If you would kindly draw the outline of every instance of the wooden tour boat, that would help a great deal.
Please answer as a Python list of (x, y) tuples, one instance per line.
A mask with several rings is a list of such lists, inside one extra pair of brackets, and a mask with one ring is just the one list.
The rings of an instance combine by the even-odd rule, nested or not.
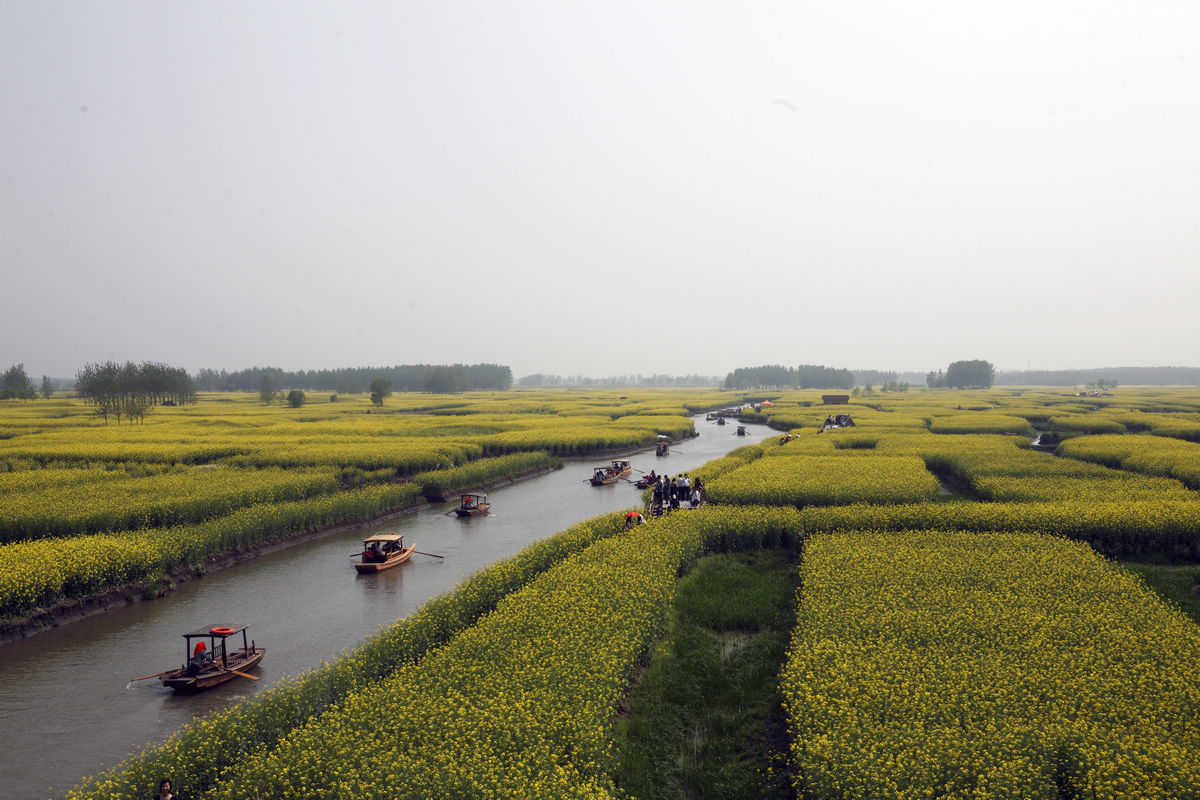
[[(179, 669), (171, 670), (158, 675), (162, 684), (181, 694), (190, 694), (208, 689), (239, 676), (257, 680), (256, 676), (246, 674), (245, 671), (258, 665), (265, 654), (265, 649), (257, 647), (253, 640), (247, 642), (246, 625), (215, 625), (184, 634), (186, 661)], [(227, 645), (227, 639), (241, 632), (242, 649), (230, 650)]]
[(354, 565), (358, 573), (376, 573), (396, 566), (409, 560), (415, 549), (415, 545), (405, 545), (403, 541), (403, 535), (392, 533), (385, 533), (369, 537), (363, 540), (364, 544), (363, 550), (359, 557), (361, 561)]
[(633, 469), (630, 461), (625, 459), (614, 459), (611, 463), (614, 470), (619, 478), (627, 477), (631, 474)]
[(669, 437), (660, 434), (657, 438), (656, 452), (656, 456), (664, 456), (669, 455), (670, 449), (670, 441)]
[(736, 435), (741, 436), (746, 436), (748, 432), (746, 426), (742, 425), (738, 425), (736, 431)]
[(617, 473), (612, 466), (604, 465), (606, 466), (599, 466), (594, 468), (594, 473), (589, 482), (594, 486), (607, 485), (616, 483), (618, 479)]
[(460, 495), (460, 505), (454, 510), (458, 517), (465, 517), (486, 515), (490, 508), (490, 503), (487, 502), (486, 494), (480, 493), (473, 493)]

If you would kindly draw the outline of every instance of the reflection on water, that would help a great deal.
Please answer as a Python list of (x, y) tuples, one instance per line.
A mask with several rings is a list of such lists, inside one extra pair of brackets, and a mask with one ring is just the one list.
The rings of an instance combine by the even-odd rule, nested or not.
[[(492, 514), (465, 518), (445, 515), (450, 503), (428, 508), (380, 524), (301, 543), (182, 584), (168, 598), (126, 606), (0, 648), (0, 749), (6, 798), (40, 798), (62, 794), (84, 776), (114, 765), (143, 746), (161, 741), (183, 724), (260, 691), (284, 675), (296, 675), (359, 645), (367, 636), (413, 612), (429, 598), (450, 590), (467, 575), (586, 518), (638, 504), (641, 495), (629, 482), (593, 488), (588, 482), (594, 459), (568, 461), (564, 469), (488, 491)], [(205, 625), (250, 624), (248, 635), (269, 652), (256, 672), (262, 680), (236, 679), (199, 695), (176, 696), (155, 679), (129, 683), (130, 679), (176, 667), (186, 659), (182, 634)], [(732, 450), (773, 435), (765, 426), (748, 425), (749, 436), (735, 436), (729, 426), (719, 428), (694, 417), (699, 438), (682, 442), (665, 457), (656, 457), (652, 449), (630, 457), (636, 469), (675, 473), (689, 471)], [(374, 575), (359, 575), (351, 566), (365, 536), (393, 529), (423, 551), (444, 557), (414, 554), (408, 563)], [(70, 748), (71, 758), (47, 758), (45, 754)]]

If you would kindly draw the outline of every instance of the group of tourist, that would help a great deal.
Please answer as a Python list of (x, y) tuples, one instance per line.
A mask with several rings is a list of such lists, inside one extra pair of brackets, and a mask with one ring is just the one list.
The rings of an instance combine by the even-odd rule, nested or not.
[(674, 510), (680, 508), (682, 503), (687, 502), (693, 508), (703, 505), (706, 501), (706, 491), (702, 482), (698, 477), (694, 483), (687, 474), (683, 473), (672, 479), (665, 475), (659, 477), (658, 481), (654, 484), (651, 505), (651, 511), (654, 516), (660, 515), (667, 510)]
[(835, 415), (828, 415), (823, 425), (818, 431), (819, 434), (829, 429), (855, 426), (849, 414), (837, 414)]
[(382, 543), (378, 541), (372, 541), (364, 547), (362, 554), (362, 563), (382, 563), (386, 562), (392, 553), (401, 549), (403, 545), (402, 543), (388, 542)]

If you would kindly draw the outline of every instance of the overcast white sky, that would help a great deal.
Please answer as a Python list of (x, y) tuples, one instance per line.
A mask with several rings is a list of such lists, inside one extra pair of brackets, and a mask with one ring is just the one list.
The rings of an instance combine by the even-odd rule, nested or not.
[(723, 374), (738, 366), (774, 363), (927, 371), (959, 359), (986, 358), (1001, 369), (1200, 364), (1200, 2), (1174, 2), (692, 2), (215, 2), (2, 0), (0, 12), (0, 369), (21, 361), (31, 375), (71, 376), (88, 360), (156, 360), (191, 370), (269, 365), (290, 369), (407, 363), (498, 362), (522, 374)]

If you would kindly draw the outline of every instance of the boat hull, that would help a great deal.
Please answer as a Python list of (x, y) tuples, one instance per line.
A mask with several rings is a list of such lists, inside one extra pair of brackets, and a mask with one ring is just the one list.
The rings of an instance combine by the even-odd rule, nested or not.
[[(160, 680), (163, 685), (172, 689), (178, 694), (192, 694), (212, 688), (240, 676), (223, 667), (218, 663), (214, 669), (203, 671), (193, 677), (187, 668), (169, 671), (160, 676)], [(226, 662), (228, 667), (243, 672), (255, 667), (260, 663), (266, 652), (264, 648), (256, 648), (250, 652), (241, 650), (229, 655)]]
[(416, 545), (408, 545), (384, 562), (355, 563), (354, 565), (357, 571), (362, 574), (368, 574), (380, 572), (389, 569), (407, 561), (411, 557)]
[(455, 509), (455, 513), (460, 517), (482, 516), (487, 514), (491, 504), (483, 504), (473, 508), (467, 509), (460, 507)]

